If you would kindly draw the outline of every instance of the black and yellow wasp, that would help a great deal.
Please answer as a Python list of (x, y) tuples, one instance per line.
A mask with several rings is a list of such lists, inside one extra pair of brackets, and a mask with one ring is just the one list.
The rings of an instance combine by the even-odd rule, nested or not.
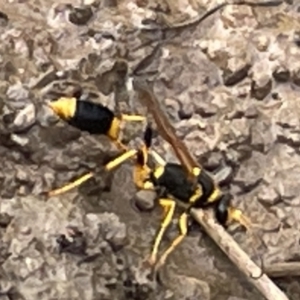
[[(72, 126), (82, 131), (86, 131), (94, 135), (104, 135), (110, 138), (115, 143), (117, 147), (126, 152), (107, 164), (104, 168), (108, 172), (128, 159), (136, 155), (137, 151), (133, 149), (129, 150), (119, 139), (122, 122), (145, 121), (146, 117), (139, 115), (131, 115), (123, 114), (117, 115), (107, 107), (101, 104), (83, 100), (80, 100), (81, 93), (77, 93), (70, 97), (62, 97), (54, 101), (48, 103), (49, 106), (55, 114)], [(73, 182), (55, 190), (48, 192), (48, 196), (53, 196), (61, 194), (75, 188), (94, 176), (94, 172), (89, 172)]]
[[(134, 171), (134, 181), (137, 187), (141, 189), (162, 189), (163, 197), (159, 199), (159, 204), (164, 208), (164, 218), (161, 224), (161, 227), (155, 239), (154, 245), (149, 260), (150, 264), (156, 264), (157, 268), (164, 263), (169, 254), (171, 253), (187, 234), (187, 224), (190, 208), (204, 208), (210, 206), (214, 208), (215, 216), (218, 222), (225, 227), (233, 221), (238, 222), (248, 230), (251, 225), (250, 221), (244, 216), (242, 212), (231, 205), (232, 195), (222, 192), (212, 177), (203, 169), (196, 162), (188, 151), (185, 145), (176, 135), (174, 127), (170, 124), (167, 118), (161, 109), (158, 101), (150, 89), (147, 83), (135, 80), (134, 86), (138, 94), (139, 99), (152, 115), (157, 126), (159, 133), (166, 141), (170, 143), (181, 163), (182, 164), (170, 163), (166, 162), (155, 152), (151, 151), (152, 128), (148, 127), (145, 133), (145, 145), (137, 154), (137, 159)], [(176, 203), (178, 200), (189, 204), (189, 208), (179, 217), (179, 223), (180, 235), (173, 241), (171, 245), (163, 254), (158, 263), (157, 260), (158, 249), (165, 231), (171, 222), (175, 211)], [(151, 154), (156, 162), (156, 167), (151, 170), (148, 166), (148, 154)]]
[[(122, 144), (119, 138), (120, 128), (122, 121), (146, 121), (146, 117), (138, 115), (131, 115), (121, 114), (118, 116), (108, 108), (100, 104), (96, 104), (88, 101), (79, 100), (80, 96), (78, 94), (71, 97), (62, 97), (55, 101), (49, 103), (49, 105), (56, 115), (78, 129), (94, 134), (100, 134), (108, 136), (117, 146), (126, 152), (104, 167), (108, 171), (130, 158), (136, 155), (136, 149), (128, 150), (126, 146)], [(197, 192), (200, 185), (205, 189), (202, 193), (201, 199), (206, 199), (208, 194), (209, 196), (206, 202), (225, 203), (224, 196), (218, 196), (220, 192), (218, 188), (214, 186), (211, 177), (206, 175), (205, 171), (196, 165), (183, 144), (176, 140), (175, 132), (167, 122), (165, 118), (160, 117), (159, 109), (156, 113), (156, 110), (160, 108), (155, 104), (155, 101), (145, 101), (146, 104), (160, 127), (161, 135), (173, 146), (176, 153), (182, 164), (187, 169), (189, 178), (192, 175), (197, 178), (199, 182)], [(209, 11), (197, 21), (190, 23), (196, 25), (221, 8), (227, 5), (233, 4), (238, 5), (261, 6), (265, 7), (280, 5), (282, 1), (271, 0), (266, 2), (259, 3), (254, 3), (243, 0), (238, 0), (233, 3), (222, 3)], [(60, 188), (49, 192), (47, 196), (54, 196), (65, 192), (78, 186), (89, 179), (94, 176), (94, 173), (90, 172), (75, 181)], [(185, 23), (176, 27), (177, 29), (189, 26)], [(195, 196), (190, 202), (195, 198), (197, 203), (199, 203), (198, 198)], [(208, 181), (203, 184), (203, 179)], [(200, 200), (201, 203), (206, 201)], [(214, 200), (222, 198), (222, 200)]]

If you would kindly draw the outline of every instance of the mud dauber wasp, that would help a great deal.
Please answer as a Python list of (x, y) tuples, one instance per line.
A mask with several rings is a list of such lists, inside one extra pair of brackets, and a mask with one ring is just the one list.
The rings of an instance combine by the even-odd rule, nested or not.
[[(149, 85), (145, 81), (135, 80), (134, 85), (141, 103), (147, 107), (149, 113), (153, 116), (154, 120), (157, 125), (159, 133), (172, 147), (181, 164), (171, 163), (165, 162), (163, 158), (151, 150), (152, 129), (149, 125), (145, 131), (144, 138), (145, 145), (138, 151), (136, 163), (134, 170), (134, 182), (138, 188), (143, 189), (162, 190), (162, 196), (159, 200), (159, 204), (164, 208), (164, 218), (161, 224), (161, 227), (155, 239), (154, 245), (149, 260), (150, 264), (154, 265), (158, 268), (163, 265), (170, 253), (177, 247), (187, 234), (187, 225), (190, 208), (200, 208), (213, 207), (217, 221), (226, 228), (233, 221), (238, 222), (248, 230), (251, 228), (251, 222), (243, 213), (231, 204), (232, 196), (228, 193), (224, 193), (219, 187), (211, 175), (202, 168), (193, 158), (182, 141), (177, 136), (174, 128), (170, 123), (168, 119), (161, 109), (158, 100), (150, 89)], [(172, 221), (176, 206), (176, 201), (188, 203), (188, 208), (183, 212), (179, 218), (179, 224), (180, 234), (172, 243), (157, 262), (158, 249), (165, 231)], [(156, 168), (150, 169), (147, 164), (148, 160), (148, 154), (151, 154), (156, 162)]]

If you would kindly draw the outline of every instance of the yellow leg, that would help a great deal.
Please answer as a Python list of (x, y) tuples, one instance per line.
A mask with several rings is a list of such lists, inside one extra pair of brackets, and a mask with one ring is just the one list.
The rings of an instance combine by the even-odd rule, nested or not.
[(134, 115), (120, 114), (122, 115), (118, 118), (115, 118), (112, 123), (111, 128), (108, 133), (108, 135), (116, 145), (118, 149), (124, 150), (127, 151), (128, 149), (128, 147), (126, 146), (118, 139), (120, 130), (121, 122), (124, 121), (130, 122), (141, 121), (145, 121), (146, 119), (146, 117), (138, 115)]
[[(51, 191), (47, 193), (48, 197), (56, 196), (69, 191), (79, 186), (94, 176), (95, 174), (91, 172), (89, 172), (76, 180), (70, 183), (65, 185), (62, 187)], [(135, 155), (137, 151), (132, 149), (126, 152), (118, 157), (107, 164), (106, 164), (104, 168), (107, 172), (115, 168), (119, 165)]]
[(122, 154), (118, 157), (113, 160), (107, 164), (105, 166), (105, 170), (108, 171), (109, 171), (115, 168), (127, 160), (131, 158), (137, 154), (137, 150), (133, 149), (130, 150)]
[(94, 176), (94, 173), (91, 172), (84, 175), (75, 181), (63, 186), (63, 187), (53, 190), (47, 193), (48, 197), (56, 196), (69, 191), (72, 189), (77, 187)]
[(153, 266), (156, 262), (157, 256), (159, 246), (162, 240), (164, 234), (167, 228), (170, 224), (172, 220), (174, 213), (176, 204), (173, 200), (169, 199), (159, 199), (159, 204), (163, 207), (165, 215), (165, 216), (161, 224), (161, 227), (155, 239), (154, 245), (149, 259), (149, 263)]
[(118, 117), (115, 117), (112, 121), (111, 126), (107, 134), (108, 137), (114, 142), (118, 149), (124, 150), (127, 151), (128, 149), (119, 139), (120, 132), (121, 128), (121, 123), (124, 121), (132, 122), (135, 121), (144, 121), (147, 119), (143, 116), (135, 115), (127, 115), (125, 114)]
[(137, 121), (145, 121), (146, 119), (146, 117), (139, 115), (132, 115), (122, 114), (121, 116), (121, 120), (124, 121), (134, 122)]
[(229, 207), (228, 210), (228, 216), (227, 225), (234, 221), (237, 222), (243, 226), (246, 230), (250, 230), (252, 226), (251, 222), (240, 210), (233, 207)]
[(162, 266), (165, 262), (167, 258), (175, 249), (182, 241), (187, 234), (187, 225), (188, 215), (187, 213), (183, 213), (180, 217), (179, 219), (179, 223), (180, 235), (175, 239), (167, 250), (163, 253), (156, 266), (156, 270)]
[[(121, 120), (130, 121), (144, 121), (146, 118), (142, 116), (134, 115), (121, 115), (121, 119), (116, 118), (114, 119), (110, 130), (107, 136), (116, 144), (117, 148), (127, 151), (109, 163), (104, 167), (107, 172), (115, 168), (124, 162), (137, 154), (137, 150), (131, 149), (133, 150), (128, 150), (128, 147), (123, 144), (118, 138), (120, 128), (120, 124)], [(48, 197), (59, 195), (63, 193), (67, 192), (76, 187), (77, 187), (95, 175), (91, 172), (86, 174), (78, 179), (60, 188), (51, 191), (47, 193)], [(145, 155), (148, 155), (148, 152), (144, 149)], [(51, 108), (55, 108), (53, 104), (52, 104)], [(65, 103), (69, 104), (70, 100)]]

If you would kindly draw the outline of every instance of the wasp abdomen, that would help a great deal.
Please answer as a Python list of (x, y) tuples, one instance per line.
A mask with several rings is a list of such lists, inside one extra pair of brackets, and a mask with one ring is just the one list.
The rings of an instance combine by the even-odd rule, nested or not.
[(103, 105), (90, 102), (86, 101), (81, 101), (77, 101), (75, 115), (67, 122), (71, 125), (83, 131), (87, 131), (91, 134), (107, 134), (110, 129), (115, 116), (113, 112)]

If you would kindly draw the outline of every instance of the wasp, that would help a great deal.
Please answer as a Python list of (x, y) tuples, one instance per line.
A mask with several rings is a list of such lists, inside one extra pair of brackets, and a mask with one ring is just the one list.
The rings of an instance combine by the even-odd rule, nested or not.
[[(82, 131), (86, 131), (93, 135), (106, 135), (117, 147), (126, 152), (107, 164), (104, 168), (108, 172), (128, 159), (136, 155), (136, 150), (133, 149), (129, 150), (119, 139), (122, 122), (133, 122), (137, 121), (142, 122), (146, 119), (144, 116), (138, 115), (116, 114), (107, 107), (101, 104), (85, 100), (80, 100), (81, 93), (79, 92), (70, 97), (62, 97), (54, 101), (49, 102), (48, 106), (52, 109), (55, 114), (70, 125)], [(47, 193), (48, 196), (53, 196), (61, 194), (70, 190), (80, 185), (95, 175), (93, 172), (89, 172), (76, 180), (75, 181), (55, 190), (53, 190)]]
[[(136, 163), (134, 170), (134, 181), (137, 187), (141, 189), (145, 189), (162, 190), (162, 197), (157, 200), (164, 211), (164, 217), (157, 235), (149, 258), (149, 262), (152, 266), (156, 265), (157, 268), (164, 264), (167, 258), (170, 254), (182, 241), (187, 234), (189, 213), (191, 208), (200, 208), (213, 207), (215, 216), (217, 221), (226, 228), (230, 223), (234, 221), (239, 223), (248, 230), (252, 224), (249, 219), (239, 210), (231, 205), (232, 196), (228, 193), (223, 192), (214, 180), (212, 176), (199, 165), (193, 158), (182, 141), (176, 135), (175, 128), (169, 123), (168, 119), (161, 109), (157, 99), (146, 82), (134, 80), (134, 86), (138, 94), (139, 99), (152, 115), (156, 124), (160, 134), (173, 148), (181, 164), (171, 163), (166, 162), (156, 152), (152, 152), (150, 146), (151, 146), (152, 132), (151, 126), (147, 127), (144, 138), (145, 142), (145, 146), (138, 151)], [(157, 259), (159, 246), (166, 230), (172, 221), (175, 211), (176, 205), (176, 201), (187, 203), (189, 207), (179, 216), (179, 228), (180, 234), (163, 253), (158, 261)], [(147, 164), (149, 152), (155, 160), (155, 167), (151, 170)]]

